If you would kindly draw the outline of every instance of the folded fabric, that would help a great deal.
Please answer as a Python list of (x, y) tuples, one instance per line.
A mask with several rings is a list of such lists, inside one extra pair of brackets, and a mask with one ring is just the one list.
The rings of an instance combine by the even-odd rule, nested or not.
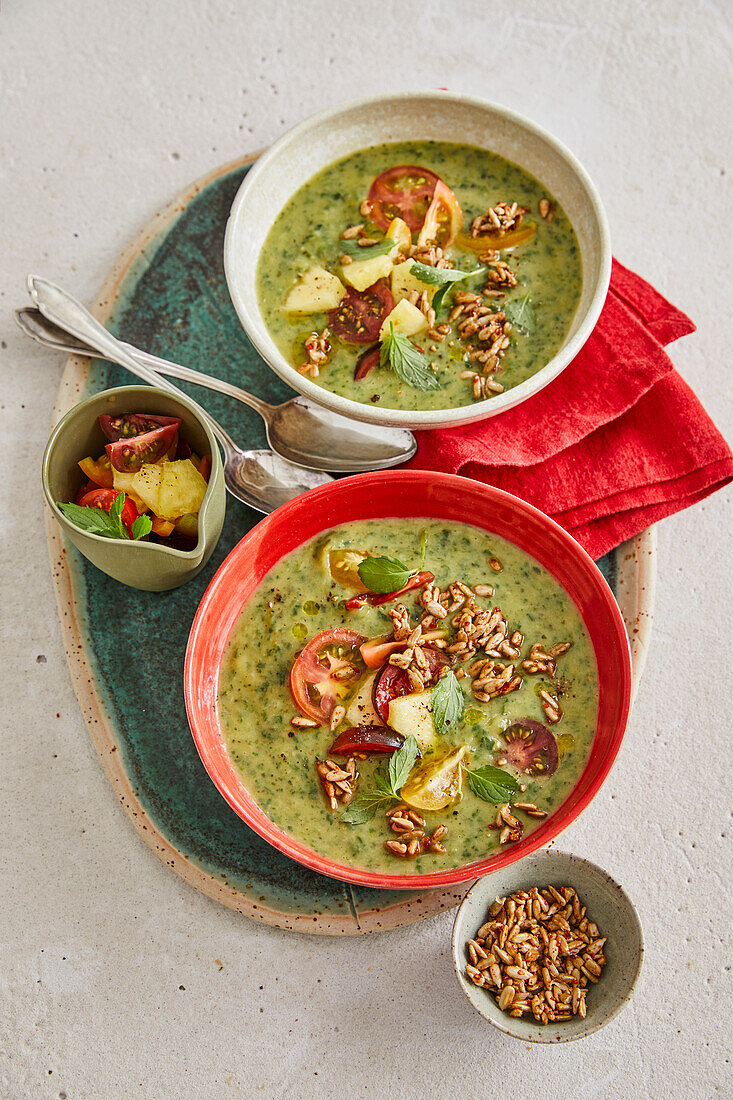
[(546, 512), (571, 533), (596, 558), (662, 518), (695, 503), (733, 479), (733, 454), (693, 393), (677, 373), (662, 345), (694, 331), (694, 323), (641, 278), (614, 260), (609, 293), (596, 328), (579, 354), (557, 379), (529, 400), (497, 417), (464, 427), (417, 433), (418, 451), (408, 466), (461, 474), (514, 493)]

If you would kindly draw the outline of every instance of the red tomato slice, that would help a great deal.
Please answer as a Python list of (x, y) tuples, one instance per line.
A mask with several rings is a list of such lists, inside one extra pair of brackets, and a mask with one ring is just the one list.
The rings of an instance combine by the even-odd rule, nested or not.
[(359, 659), (358, 648), (367, 639), (359, 633), (343, 628), (337, 628), (323, 631), (314, 637), (297, 656), (291, 670), (290, 679), (290, 688), (295, 704), (302, 713), (321, 724), (329, 718), (335, 707), (338, 699), (344, 697), (351, 689), (346, 681), (340, 681), (333, 676), (335, 672), (348, 666), (354, 666)]
[(557, 744), (552, 732), (540, 722), (528, 719), (524, 719), (507, 728), (501, 735), (506, 745), (495, 753), (498, 760), (504, 761), (528, 775), (552, 775), (557, 767), (559, 758)]
[(441, 179), (436, 187), (433, 198), (425, 217), (424, 222), (417, 241), (418, 245), (436, 244), (443, 249), (449, 247), (462, 227), (463, 221), (463, 213), (459, 202), (456, 196)]
[(175, 424), (178, 430), (182, 422), (180, 418), (171, 417), (148, 414), (122, 414), (115, 416), (104, 414), (99, 416), (99, 423), (102, 430), (109, 440), (116, 441), (120, 439), (138, 436), (157, 429)]
[(379, 364), (380, 358), (380, 348), (377, 344), (377, 347), (369, 348), (360, 354), (356, 361), (354, 373), (354, 380), (360, 380), (366, 377), (373, 368)]
[(329, 755), (348, 755), (355, 752), (374, 753), (392, 753), (401, 747), (403, 740), (400, 736), (381, 726), (373, 725), (362, 725), (347, 729), (338, 735), (329, 749)]
[[(85, 493), (78, 502), (82, 506), (95, 507), (109, 512), (112, 503), (119, 494), (121, 490), (98, 488)], [(129, 534), (132, 539), (132, 526), (139, 514), (134, 502), (127, 496), (121, 514), (121, 519)]]
[(361, 293), (350, 287), (337, 308), (329, 313), (329, 328), (334, 335), (349, 343), (358, 344), (371, 343), (378, 339), (381, 326), (386, 317), (394, 307), (394, 300), (388, 287), (381, 283), (376, 283)]
[(175, 420), (170, 424), (136, 436), (121, 438), (106, 445), (106, 450), (113, 467), (121, 472), (132, 473), (140, 469), (143, 464), (156, 462), (163, 458), (172, 446), (178, 431), (181, 420)]
[(372, 207), (369, 219), (385, 231), (394, 217), (401, 217), (413, 232), (421, 228), (434, 193), (440, 180), (435, 173), (419, 166), (407, 165), (398, 165), (383, 172), (372, 182), (368, 195), (368, 201)]
[[(375, 678), (373, 689), (373, 702), (374, 708), (384, 723), (388, 726), (389, 704), (392, 699), (408, 694), (412, 694), (415, 690), (410, 681), (407, 671), (394, 665), (386, 664)], [(440, 650), (425, 646), (423, 652), (428, 662), (428, 669), (431, 680), (435, 679), (442, 668), (448, 666), (452, 663), (451, 658)]]
[(393, 600), (406, 592), (422, 586), (434, 580), (434, 574), (428, 571), (424, 571), (416, 574), (401, 588), (392, 592), (379, 594), (370, 592), (362, 593), (346, 601), (345, 607), (350, 610), (355, 610), (367, 603), (374, 607)]

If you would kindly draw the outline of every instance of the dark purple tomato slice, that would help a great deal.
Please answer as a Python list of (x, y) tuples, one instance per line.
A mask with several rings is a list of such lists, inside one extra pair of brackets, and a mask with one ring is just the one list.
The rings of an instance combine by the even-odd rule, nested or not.
[(119, 439), (106, 445), (106, 450), (113, 468), (121, 472), (133, 473), (139, 470), (145, 463), (157, 463), (167, 454), (176, 439), (181, 420), (175, 420), (171, 424), (134, 436)]
[(494, 753), (501, 761), (509, 764), (528, 775), (553, 775), (558, 764), (558, 750), (556, 741), (551, 731), (542, 723), (528, 719), (523, 719), (505, 730), (501, 735), (506, 745)]
[(367, 349), (359, 355), (356, 361), (354, 373), (354, 380), (358, 381), (366, 377), (374, 367), (378, 365), (380, 360), (380, 348), (379, 345)]
[(122, 439), (132, 438), (160, 428), (175, 424), (178, 430), (182, 422), (180, 418), (171, 417), (148, 414), (121, 414), (117, 416), (105, 414), (99, 416), (99, 424), (106, 437), (113, 442)]
[(334, 741), (329, 750), (329, 754), (336, 755), (348, 755), (355, 752), (374, 753), (392, 753), (402, 746), (403, 739), (391, 731), (381, 726), (373, 725), (361, 725), (353, 727), (341, 732)]
[(338, 307), (329, 313), (329, 328), (333, 334), (346, 342), (356, 344), (369, 344), (378, 339), (382, 323), (395, 306), (391, 292), (387, 286), (381, 283), (376, 283), (361, 293), (350, 287)]
[[(380, 718), (388, 725), (389, 704), (392, 699), (415, 692), (410, 681), (407, 671), (387, 662), (376, 675), (373, 688), (373, 705)], [(451, 659), (440, 650), (425, 646), (423, 652), (428, 662), (428, 670), (430, 674), (430, 680), (435, 679), (443, 667), (451, 665)]]

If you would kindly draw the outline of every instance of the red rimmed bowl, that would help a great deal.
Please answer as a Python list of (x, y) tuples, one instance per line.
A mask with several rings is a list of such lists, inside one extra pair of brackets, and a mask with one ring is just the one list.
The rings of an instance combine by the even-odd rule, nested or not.
[[(208, 774), (226, 801), (252, 829), (285, 855), (322, 874), (368, 887), (391, 889), (443, 887), (490, 873), (517, 861), (552, 840), (580, 814), (601, 787), (621, 746), (631, 702), (632, 688), (629, 646), (624, 624), (613, 594), (591, 558), (570, 535), (532, 505), (499, 490), (465, 478), (422, 471), (396, 471), (350, 477), (313, 490), (281, 507), (254, 527), (228, 555), (206, 590), (191, 628), (185, 661), (184, 684), (187, 713), (195, 744)], [(431, 874), (395, 875), (377, 873), (325, 858), (276, 826), (260, 808), (229, 757), (218, 719), (218, 682), (228, 640), (243, 606), (267, 573), (281, 558), (330, 527), (366, 519), (426, 517), (471, 524), (507, 539), (533, 557), (557, 579), (576, 604), (593, 644), (599, 674), (599, 705), (595, 735), (588, 763), (568, 798), (528, 837), (485, 859)]]

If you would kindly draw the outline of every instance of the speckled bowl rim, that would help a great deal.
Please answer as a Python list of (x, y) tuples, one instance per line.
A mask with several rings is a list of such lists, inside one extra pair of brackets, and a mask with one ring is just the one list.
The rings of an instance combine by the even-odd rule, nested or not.
[[(67, 426), (85, 407), (100, 403), (102, 399), (133, 392), (137, 395), (143, 390), (181, 404), (199, 424), (211, 446), (212, 468), (208, 485), (199, 512), (200, 521), (204, 518), (210, 503), (217, 478), (222, 468), (222, 461), (217, 441), (202, 415), (203, 411), (194, 401), (185, 396), (171, 393), (158, 387), (147, 386), (142, 384), (122, 386), (98, 391), (76, 404), (66, 412), (53, 428), (46, 444), (42, 462), (42, 481), (45, 498), (51, 512), (62, 528), (71, 535), (80, 536), (109, 548), (113, 543), (110, 539), (81, 529), (71, 522), (61, 511), (51, 493), (49, 485), (50, 471), (57, 443)], [(205, 524), (200, 522), (196, 546), (189, 550), (183, 550), (158, 543), (139, 541), (122, 543), (128, 551), (134, 546), (136, 552), (153, 553), (186, 561), (193, 562), (204, 553), (206, 547)]]
[[(612, 258), (608, 222), (600, 197), (588, 173), (569, 149), (540, 125), (504, 106), (476, 97), (437, 90), (433, 91), (406, 91), (362, 98), (321, 111), (288, 130), (263, 153), (245, 177), (232, 204), (225, 235), (223, 258), (229, 294), (246, 333), (265, 362), (292, 388), (333, 411), (363, 422), (412, 428), (450, 427), (476, 422), (499, 414), (521, 403), (540, 391), (562, 372), (579, 352), (596, 325), (606, 298), (610, 282)], [(519, 385), (490, 399), (453, 409), (413, 411), (369, 406), (331, 392), (315, 384), (289, 364), (272, 339), (260, 311), (255, 286), (241, 286), (236, 275), (236, 255), (241, 223), (250, 191), (260, 178), (277, 170), (278, 161), (292, 142), (302, 140), (312, 130), (348, 112), (373, 105), (408, 101), (442, 100), (486, 110), (520, 127), (552, 148), (575, 175), (589, 201), (599, 239), (600, 255), (596, 283), (584, 317), (575, 334), (546, 365)]]
[(583, 1027), (564, 1033), (541, 1024), (536, 1024), (536, 1034), (515, 1031), (513, 1018), (501, 1010), (490, 995), (486, 995), (486, 1013), (477, 1007), (468, 994), (469, 981), (464, 974), (466, 962), (465, 955), (466, 939), (461, 931), (462, 915), (476, 894), (485, 894), (487, 908), (495, 895), (489, 883), (506, 869), (501, 868), (477, 880), (468, 892), (455, 912), (451, 937), (451, 956), (459, 986), (474, 1010), (493, 1026), (512, 1039), (539, 1044), (554, 1044), (572, 1042), (588, 1037), (612, 1021), (629, 1004), (641, 972), (644, 958), (644, 943), (643, 930), (636, 907), (620, 884), (600, 866), (574, 853), (549, 848), (537, 850), (529, 856), (537, 861), (546, 858), (551, 862), (567, 862), (571, 869), (568, 875), (568, 885), (572, 885), (572, 867), (580, 864), (615, 888), (625, 905), (639, 938), (638, 962), (625, 994), (613, 1008), (605, 1010), (601, 1019), (586, 1015)]

